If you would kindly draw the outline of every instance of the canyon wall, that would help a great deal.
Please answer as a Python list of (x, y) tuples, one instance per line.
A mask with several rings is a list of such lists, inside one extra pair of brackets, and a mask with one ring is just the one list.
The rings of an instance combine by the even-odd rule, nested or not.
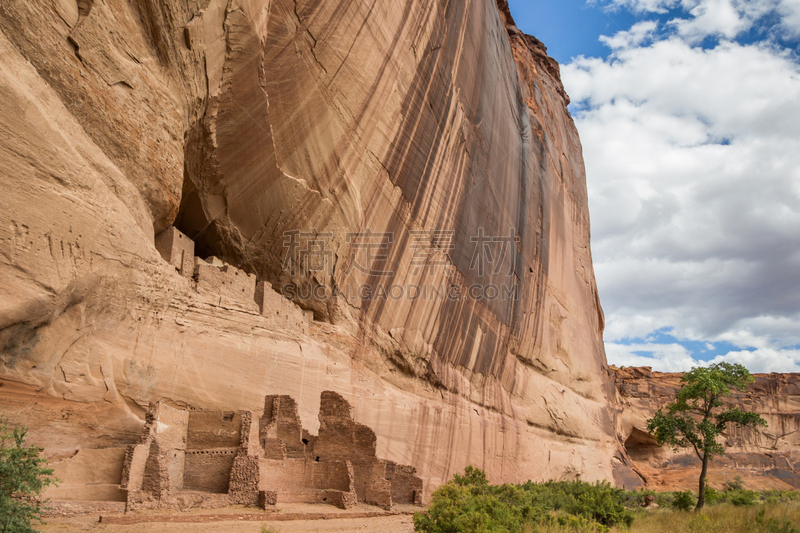
[(354, 405), (354, 420), (375, 430), (378, 457), (417, 468), (427, 493), (470, 463), (485, 469), (492, 482), (577, 478), (589, 480), (635, 477), (619, 450), (612, 404), (615, 393), (606, 368), (602, 340), (603, 320), (591, 263), (586, 185), (580, 144), (556, 64), (541, 43), (517, 30), (506, 4), (487, 0), (138, 0), (3, 0), (0, 9), (0, 410), (15, 423), (26, 423), (65, 483), (50, 494), (55, 499), (121, 499), (120, 473), (126, 447), (138, 440), (148, 402), (159, 401), (189, 409), (258, 410), (265, 394), (295, 397), (303, 427), (317, 432), (320, 393), (333, 390)]
[[(748, 489), (800, 490), (800, 387), (800, 374), (754, 374), (755, 382), (746, 391), (734, 392), (725, 401), (726, 405), (758, 413), (768, 422), (768, 427), (755, 430), (730, 428), (718, 440), (726, 446), (725, 455), (713, 459), (709, 467), (708, 484), (719, 490), (739, 475)], [(673, 399), (680, 386), (681, 374), (654, 372), (649, 368), (612, 368), (618, 393), (619, 424), (618, 429), (620, 440), (624, 442), (630, 465), (643, 479), (648, 487), (661, 490), (696, 490), (701, 463), (693, 451), (658, 447), (646, 429), (646, 421)]]

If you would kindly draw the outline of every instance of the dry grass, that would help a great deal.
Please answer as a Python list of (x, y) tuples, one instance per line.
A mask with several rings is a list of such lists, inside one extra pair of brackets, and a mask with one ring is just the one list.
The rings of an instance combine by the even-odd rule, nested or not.
[(699, 513), (667, 510), (642, 511), (637, 513), (636, 519), (630, 529), (614, 528), (611, 532), (648, 533), (758, 533), (792, 533), (800, 530), (791, 528), (800, 526), (800, 507), (795, 504), (769, 504), (746, 507), (738, 507), (728, 504), (719, 504), (705, 509)]
[(661, 509), (649, 511), (637, 511), (636, 518), (630, 529), (623, 527), (615, 527), (608, 530), (593, 527), (576, 529), (565, 526), (539, 525), (536, 529), (528, 525), (524, 533), (600, 533), (604, 531), (611, 533), (800, 533), (800, 507), (795, 503), (779, 503), (758, 505), (747, 507), (738, 507), (728, 504), (721, 504), (706, 508), (701, 513), (676, 511), (668, 509)]

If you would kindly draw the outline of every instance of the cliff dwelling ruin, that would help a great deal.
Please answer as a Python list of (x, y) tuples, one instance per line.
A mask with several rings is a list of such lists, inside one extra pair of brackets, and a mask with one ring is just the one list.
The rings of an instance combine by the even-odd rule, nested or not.
[(265, 398), (263, 416), (254, 411), (194, 411), (173, 407), (163, 402), (151, 404), (139, 443), (129, 447), (124, 463), (121, 486), (126, 494), (126, 510), (212, 508), (238, 504), (265, 507), (282, 503), (325, 503), (348, 509), (361, 502), (391, 510), (394, 504), (422, 504), (423, 485), (414, 468), (377, 458), (375, 433), (368, 427), (354, 421), (349, 403), (337, 393), (325, 390), (322, 394), (319, 414), (320, 428), (317, 437), (302, 428), (295, 400), (289, 396), (270, 395)]

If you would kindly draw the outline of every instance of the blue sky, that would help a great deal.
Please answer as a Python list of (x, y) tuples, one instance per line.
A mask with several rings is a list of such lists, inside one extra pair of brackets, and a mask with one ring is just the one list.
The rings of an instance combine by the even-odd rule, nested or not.
[(540, 39), (548, 48), (548, 54), (562, 64), (580, 55), (606, 57), (611, 50), (599, 41), (599, 35), (612, 35), (622, 30), (628, 29), (636, 21), (636, 17), (629, 11), (608, 12), (595, 5), (589, 5), (583, 0), (511, 0), (509, 3), (512, 15), (520, 28), (527, 33)]
[(594, 265), (607, 325), (605, 339), (609, 362), (619, 365), (645, 365), (667, 371), (680, 371), (711, 361), (741, 362), (754, 371), (800, 371), (800, 60), (800, 0), (512, 0), (509, 5), (519, 28), (545, 42), (550, 54), (561, 63), (564, 84), (572, 99), (571, 110), (582, 139), (589, 188)]

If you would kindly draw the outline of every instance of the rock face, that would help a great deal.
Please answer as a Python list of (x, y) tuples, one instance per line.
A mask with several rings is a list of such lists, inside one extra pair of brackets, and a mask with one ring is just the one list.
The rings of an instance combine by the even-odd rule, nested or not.
[(125, 447), (137, 441), (150, 401), (216, 411), (260, 409), (264, 395), (291, 395), (303, 426), (316, 435), (321, 392), (334, 390), (354, 406), (354, 420), (374, 430), (378, 457), (417, 468), (427, 493), (470, 463), (483, 467), (493, 482), (554, 478), (609, 479), (628, 470), (619, 454), (602, 342), (603, 323), (589, 251), (589, 220), (581, 148), (555, 64), (540, 42), (516, 29), (506, 5), (487, 0), (370, 2), (354, 0), (54, 0), (46, 2), (4, 0), (0, 5), (0, 363), (2, 411), (14, 421), (27, 423), (65, 481), (52, 498), (117, 499)]
[[(732, 430), (721, 437), (727, 449), (724, 456), (716, 458), (710, 463), (708, 481), (710, 486), (724, 489), (724, 483), (740, 475), (748, 489), (800, 490), (800, 374), (754, 374), (756, 382), (744, 392), (736, 392), (726, 401), (726, 405), (758, 413), (768, 422), (769, 426), (756, 432), (751, 430)], [(675, 451), (658, 447), (646, 429), (646, 420), (672, 400), (680, 385), (681, 374), (654, 372), (649, 368), (611, 368), (615, 376), (619, 404), (618, 433), (635, 470), (649, 487), (666, 490), (696, 490), (701, 461), (686, 450)], [(635, 478), (628, 480), (629, 487), (638, 484)]]

